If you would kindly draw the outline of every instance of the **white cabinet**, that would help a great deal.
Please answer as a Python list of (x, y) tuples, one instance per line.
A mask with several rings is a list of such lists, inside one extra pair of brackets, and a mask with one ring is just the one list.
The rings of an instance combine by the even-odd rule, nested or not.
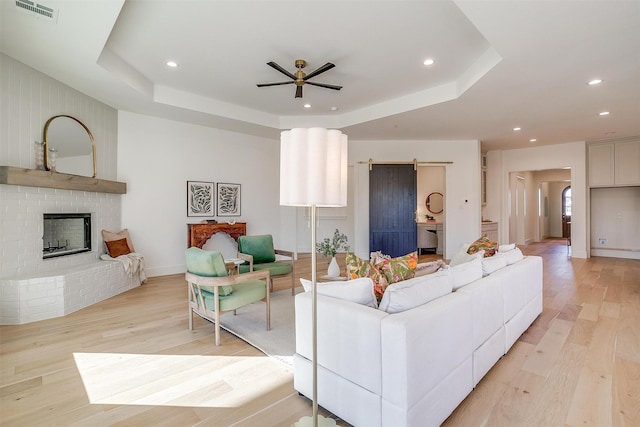
[(418, 249), (436, 249), (436, 254), (444, 254), (444, 249), (445, 238), (444, 231), (444, 223), (428, 222), (425, 223), (417, 223), (417, 245)]
[(481, 226), (481, 231), (482, 235), (487, 237), (490, 240), (494, 242), (498, 242), (498, 223), (496, 222), (483, 222)]
[(640, 185), (640, 141), (635, 140), (631, 141), (624, 141), (590, 144), (588, 148), (589, 180), (589, 187), (635, 186)]
[(636, 141), (634, 142), (619, 142), (615, 144), (615, 164), (614, 173), (615, 179), (614, 181), (616, 186), (636, 185), (640, 185), (640, 141)]

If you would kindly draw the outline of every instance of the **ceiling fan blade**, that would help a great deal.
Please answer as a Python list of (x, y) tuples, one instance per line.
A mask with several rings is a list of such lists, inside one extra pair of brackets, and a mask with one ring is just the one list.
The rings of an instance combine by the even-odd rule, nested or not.
[(295, 98), (302, 98), (302, 86), (297, 86), (296, 91)]
[(280, 72), (284, 74), (290, 78), (294, 80), (296, 79), (295, 75), (294, 75), (276, 63), (272, 61), (271, 61), (266, 64), (268, 65)]
[(342, 86), (333, 85), (321, 83), (310, 82), (306, 82), (306, 84), (307, 84), (320, 87), (327, 88), (335, 90), (339, 90), (342, 89)]
[(305, 80), (305, 81), (313, 77), (326, 71), (336, 66), (332, 63), (327, 63), (322, 66), (308, 74), (302, 79)]
[(271, 83), (257, 84), (257, 87), (263, 87), (272, 86), (289, 84), (293, 84), (295, 82), (293, 81), (288, 81), (286, 82), (277, 82)]

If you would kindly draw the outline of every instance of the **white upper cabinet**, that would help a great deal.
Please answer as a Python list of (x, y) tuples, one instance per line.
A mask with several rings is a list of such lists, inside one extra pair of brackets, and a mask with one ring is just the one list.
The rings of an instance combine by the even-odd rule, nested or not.
[(627, 141), (600, 143), (592, 144), (588, 146), (589, 164), (589, 187), (635, 186), (640, 185), (640, 140), (634, 141)]
[(588, 151), (589, 157), (589, 183), (591, 187), (606, 186), (614, 186), (614, 144), (610, 143), (605, 144), (599, 144), (589, 145)]
[(640, 185), (640, 141), (636, 141), (632, 142), (619, 142), (615, 144), (615, 185)]

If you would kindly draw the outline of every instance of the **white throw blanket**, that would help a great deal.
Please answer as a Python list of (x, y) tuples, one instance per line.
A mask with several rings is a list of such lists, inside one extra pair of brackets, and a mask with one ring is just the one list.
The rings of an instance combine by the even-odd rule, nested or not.
[(119, 261), (122, 263), (126, 273), (130, 277), (132, 277), (138, 273), (141, 283), (145, 282), (147, 278), (144, 269), (144, 256), (139, 253), (132, 252), (128, 254), (119, 256), (113, 259), (109, 254), (105, 254), (101, 255), (101, 260), (115, 261)]

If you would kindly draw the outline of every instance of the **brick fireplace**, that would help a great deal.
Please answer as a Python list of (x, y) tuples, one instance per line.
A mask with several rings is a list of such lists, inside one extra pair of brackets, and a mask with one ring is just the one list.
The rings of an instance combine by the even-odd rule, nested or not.
[[(0, 324), (18, 324), (62, 316), (140, 285), (138, 278), (126, 276), (122, 265), (118, 262), (100, 260), (100, 256), (105, 252), (100, 230), (120, 230), (121, 200), (120, 194), (0, 184), (0, 231), (3, 245), (0, 249)], [(88, 250), (63, 256), (44, 258), (45, 239), (54, 239), (53, 234), (45, 238), (44, 221), (45, 215), (56, 217), (64, 212), (68, 216), (80, 216), (84, 226), (86, 214), (90, 214), (90, 239), (92, 243)]]

